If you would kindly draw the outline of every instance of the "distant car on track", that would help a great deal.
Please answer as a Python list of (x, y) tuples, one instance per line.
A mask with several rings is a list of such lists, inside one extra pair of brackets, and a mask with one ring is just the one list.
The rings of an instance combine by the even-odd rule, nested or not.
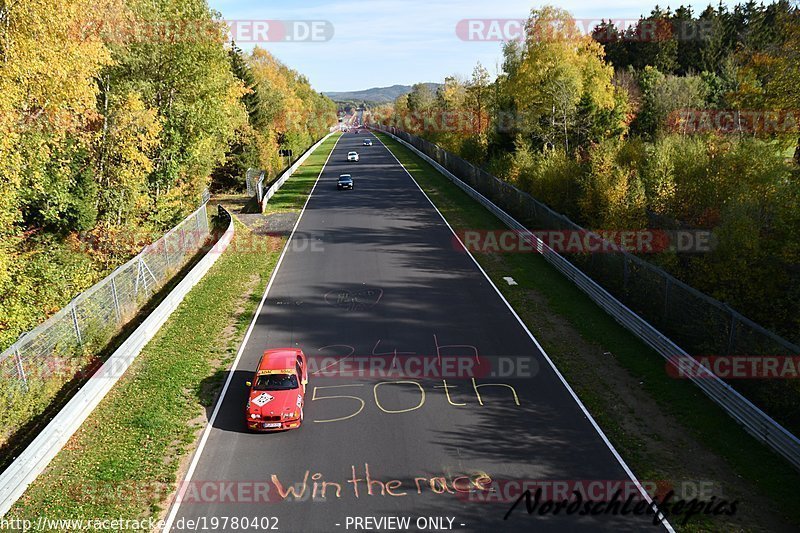
[(306, 357), (301, 350), (292, 348), (279, 348), (265, 351), (260, 360), (252, 382), (246, 382), (250, 389), (245, 413), (247, 426), (250, 431), (264, 432), (298, 428), (302, 423), (305, 392), (308, 378)]
[(366, 139), (363, 141), (363, 145), (366, 146), (372, 146), (373, 144), (373, 143), (372, 139)]
[(359, 155), (356, 151), (352, 151), (347, 154), (347, 158), (348, 162), (358, 162), (359, 160)]
[(344, 174), (340, 175), (337, 183), (337, 189), (340, 190), (348, 189), (353, 190), (354, 183), (352, 178), (350, 174)]

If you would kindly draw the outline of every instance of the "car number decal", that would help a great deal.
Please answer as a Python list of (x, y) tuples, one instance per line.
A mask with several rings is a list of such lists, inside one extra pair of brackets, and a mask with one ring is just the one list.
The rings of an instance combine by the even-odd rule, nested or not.
[(262, 407), (274, 399), (274, 397), (266, 393), (263, 393), (258, 396), (252, 399), (252, 403), (260, 407)]

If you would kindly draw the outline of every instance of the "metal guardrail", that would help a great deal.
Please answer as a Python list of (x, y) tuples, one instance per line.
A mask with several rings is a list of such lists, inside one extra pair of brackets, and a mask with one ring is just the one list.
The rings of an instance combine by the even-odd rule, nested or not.
[(262, 211), (265, 209), (268, 201), (280, 188), (285, 182), (307, 158), (313, 152), (328, 138), (337, 131), (332, 127), (330, 133), (325, 136), (310, 147), (264, 191), (265, 175), (265, 171), (253, 168), (248, 169), (245, 177), (248, 196), (254, 197), (261, 206)]
[(259, 196), (257, 198), (262, 207), (262, 211), (265, 209), (269, 200), (282, 186), (288, 179), (322, 143), (330, 137), (335, 132), (331, 132), (323, 137), (313, 145), (301, 156), (272, 183), (270, 187)]
[[(74, 350), (85, 344), (91, 336), (102, 330), (108, 338), (121, 329), (124, 325), (144, 304), (203, 244), (209, 236), (209, 230), (205, 202), (197, 210), (159, 239), (146, 247), (135, 257), (115, 270), (108, 276), (73, 299), (67, 306), (27, 333), (0, 354), (0, 393), (7, 387), (20, 383), (27, 388), (30, 380), (45, 379), (57, 379), (59, 375), (72, 368), (70, 361), (74, 356)], [(64, 381), (71, 379), (73, 375), (63, 375)]]
[(228, 228), (217, 242), (164, 299), (157, 307), (120, 346), (9, 467), (0, 476), (0, 517), (4, 516), (29, 486), (47, 466), (98, 405), (175, 310), (194, 286), (201, 280), (222, 253), (226, 250), (234, 235), (234, 226), (230, 214), (220, 206), (220, 214), (228, 220)]
[[(777, 335), (739, 313), (727, 305), (705, 294), (676, 278), (656, 265), (609, 243), (608, 249), (614, 253), (577, 253), (570, 256), (571, 262), (664, 334), (692, 353), (707, 355), (737, 356), (780, 355), (800, 355), (800, 347)], [(396, 134), (410, 143), (498, 205), (524, 224), (549, 231), (563, 231), (600, 240), (599, 236), (595, 235), (508, 182), (499, 179), (482, 169), (426, 140), (395, 129)], [(771, 394), (790, 388), (787, 381), (773, 384), (768, 393), (765, 388), (754, 388), (749, 381), (737, 384), (762, 401), (769, 401)], [(796, 428), (800, 426), (800, 416), (793, 416), (784, 409), (783, 416), (792, 417)], [(793, 395), (795, 391), (785, 391)]]
[[(791, 463), (796, 469), (800, 470), (800, 440), (750, 401), (694, 359), (685, 351), (636, 313), (630, 309), (578, 268), (547, 245), (527, 228), (482, 194), (410, 143), (381, 126), (373, 125), (375, 129), (382, 131), (412, 150), (496, 216), (509, 228), (519, 231), (544, 259), (575, 284), (612, 317), (652, 348), (674, 366), (680, 359), (681, 370), (710, 398), (756, 439), (772, 449)], [(401, 132), (411, 138), (407, 132)]]

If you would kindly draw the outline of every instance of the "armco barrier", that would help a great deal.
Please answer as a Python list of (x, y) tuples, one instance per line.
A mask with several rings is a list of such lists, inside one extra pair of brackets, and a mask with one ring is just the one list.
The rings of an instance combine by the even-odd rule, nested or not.
[(159, 239), (142, 249), (139, 254), (75, 297), (69, 304), (25, 334), (0, 354), (0, 394), (10, 393), (14, 389), (29, 389), (29, 385), (37, 386), (47, 380), (50, 385), (63, 384), (71, 378), (71, 374), (65, 371), (74, 361), (75, 352), (87, 344), (91, 344), (117, 334), (159, 289), (173, 277), (200, 248), (209, 235), (206, 205), (204, 201), (199, 208)]
[(226, 250), (233, 237), (234, 227), (230, 214), (220, 207), (220, 213), (228, 219), (228, 228), (218, 241), (111, 356), (11, 465), (0, 476), (0, 516), (4, 516), (29, 486), (47, 466), (98, 405), (147, 344), (176, 309), (193, 287), (203, 278), (222, 252)]
[(491, 212), (510, 228), (519, 231), (549, 263), (574, 283), (611, 316), (656, 351), (672, 365), (681, 359), (682, 369), (698, 387), (754, 437), (788, 460), (796, 469), (800, 470), (800, 440), (747, 399), (691, 357), (681, 348), (617, 299), (578, 268), (548, 246), (525, 227), (483, 195), (408, 142), (381, 128), (375, 128), (390, 136), (417, 154)]
[(269, 200), (282, 186), (296, 170), (321, 144), (331, 136), (335, 132), (331, 132), (315, 143), (285, 171), (272, 184), (264, 193), (262, 198), (260, 198), (262, 212), (265, 210)]

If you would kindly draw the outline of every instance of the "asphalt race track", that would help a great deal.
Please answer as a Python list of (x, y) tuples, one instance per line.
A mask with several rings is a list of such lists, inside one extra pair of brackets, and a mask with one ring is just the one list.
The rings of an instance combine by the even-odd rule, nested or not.
[[(348, 133), (341, 137), (310, 198), (238, 362), (196, 464), (182, 504), (174, 510), (173, 531), (187, 531), (189, 522), (273, 516), (280, 532), (351, 531), (366, 517), (408, 517), (410, 525), (399, 530), (506, 531), (615, 531), (664, 530), (648, 516), (554, 514), (528, 515), (521, 503), (506, 522), (503, 518), (518, 495), (517, 483), (549, 480), (545, 487), (633, 485), (622, 466), (534, 342), (419, 188), (383, 145), (361, 146), (369, 133)], [(245, 386), (265, 348), (300, 346), (311, 360), (303, 428), (282, 433), (250, 434), (244, 428)], [(361, 376), (352, 369), (372, 359), (403, 370), (394, 374), (377, 366)], [(354, 175), (354, 191), (337, 191), (336, 180), (342, 172)], [(292, 486), (303, 495), (282, 499), (275, 480), (283, 491)], [(346, 153), (358, 150), (361, 162), (347, 164)], [(368, 530), (389, 530), (398, 524), (384, 523)]]

